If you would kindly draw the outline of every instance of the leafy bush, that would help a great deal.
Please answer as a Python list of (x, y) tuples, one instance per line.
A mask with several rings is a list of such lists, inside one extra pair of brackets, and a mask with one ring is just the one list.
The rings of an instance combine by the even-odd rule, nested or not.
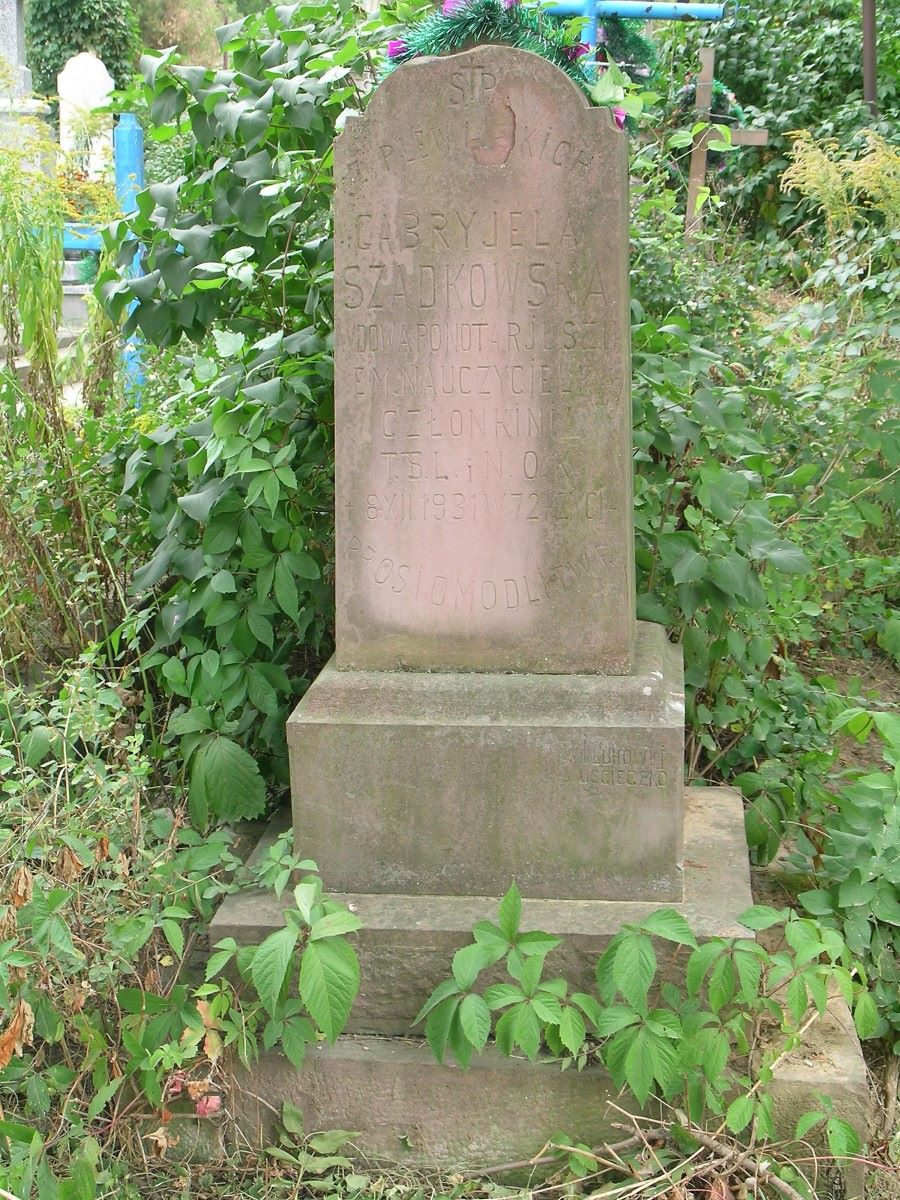
[[(572, 992), (565, 978), (544, 979), (545, 959), (561, 942), (543, 932), (521, 932), (521, 896), (514, 885), (500, 902), (497, 922), (481, 921), (473, 927), (473, 941), (454, 954), (451, 978), (439, 984), (420, 1012), (429, 1045), (439, 1062), (449, 1053), (465, 1068), (493, 1032), (498, 1049), (509, 1057), (517, 1048), (534, 1061), (543, 1048), (567, 1062), (602, 1061), (617, 1087), (627, 1087), (643, 1108), (653, 1094), (683, 1108), (692, 1122), (723, 1116), (730, 1131), (740, 1134), (752, 1121), (759, 1137), (772, 1137), (771, 1100), (763, 1086), (772, 1078), (772, 1063), (795, 1044), (812, 1005), (820, 1017), (825, 1012), (830, 981), (839, 987), (849, 1003), (854, 999), (852, 960), (840, 936), (815, 921), (756, 905), (740, 917), (750, 931), (783, 925), (786, 948), (771, 953), (753, 938), (712, 938), (699, 945), (683, 916), (671, 909), (659, 909), (638, 925), (625, 925), (612, 939), (596, 965), (597, 994)], [(780, 1029), (784, 1040), (761, 1066), (755, 1085), (738, 1064), (757, 1046), (761, 1022), (766, 1020)], [(502, 961), (508, 979), (475, 991), (480, 975)], [(862, 1034), (867, 1037), (867, 996), (864, 990), (854, 1012)], [(654, 942), (669, 944), (665, 971), (660, 971)]]
[(802, 908), (842, 935), (850, 951), (858, 958), (867, 987), (863, 1034), (885, 1037), (895, 1054), (900, 1056), (900, 715), (852, 708), (840, 716), (835, 727), (864, 741), (876, 730), (883, 742), (888, 771), (851, 771), (836, 779), (824, 805), (804, 822), (797, 835), (791, 860), (816, 886), (799, 894)]
[[(346, 937), (360, 922), (347, 909), (324, 896), (314, 863), (293, 858), (285, 839), (277, 841), (251, 872), (242, 871), (225, 830), (203, 836), (185, 825), (183, 799), (154, 769), (151, 712), (137, 679), (85, 659), (38, 692), (7, 688), (0, 704), (0, 1008), (0, 1088), (5, 1116), (25, 1130), (25, 1140), (53, 1125), (57, 1139), (74, 1146), (93, 1133), (113, 1138), (143, 1115), (166, 1109), (210, 1117), (221, 1107), (226, 1049), (251, 1062), (262, 1048), (277, 1046), (298, 1066), (307, 1044), (322, 1036), (333, 1041), (344, 1025), (358, 985), (358, 964)], [(295, 879), (294, 904), (285, 908), (285, 924), (256, 947), (222, 943), (209, 961), (205, 982), (198, 984), (188, 967), (195, 945), (220, 898), (242, 886), (273, 888), (278, 896)], [(38, 1157), (51, 1169), (38, 1140)], [(234, 972), (221, 974), (234, 959)]]
[(700, 45), (710, 45), (716, 50), (716, 76), (733, 91), (750, 119), (770, 130), (767, 148), (740, 151), (740, 172), (734, 167), (729, 186), (724, 189), (742, 220), (757, 231), (775, 227), (792, 231), (810, 214), (808, 206), (798, 205), (796, 198), (780, 194), (780, 175), (785, 167), (793, 130), (808, 130), (816, 140), (832, 137), (850, 138), (849, 147), (864, 153), (866, 141), (857, 133), (871, 126), (888, 136), (900, 105), (900, 15), (895, 5), (880, 5), (878, 39), (880, 121), (874, 121), (862, 97), (860, 0), (827, 0), (817, 6), (813, 20), (806, 0), (755, 0), (726, 12), (724, 19), (711, 26), (670, 21), (659, 29), (663, 62), (675, 78), (676, 70), (694, 69)]
[(131, 75), (138, 46), (137, 26), (128, 0), (29, 0), (26, 10), (27, 59), (32, 70), (35, 89), (44, 95), (55, 95), (58, 75), (69, 58), (82, 51), (92, 51), (103, 61), (118, 86), (125, 87)]
[[(139, 241), (146, 274), (131, 281), (123, 271), (100, 281), (108, 306), (118, 314), (137, 301), (126, 325), (166, 348), (185, 338), (202, 343), (202, 351), (187, 360), (181, 397), (164, 415), (168, 422), (118, 450), (126, 506), (139, 513), (150, 554), (133, 582), (142, 599), (135, 627), (153, 640), (142, 662), (180, 705), (170, 726), (194, 761), (193, 815), (201, 822), (213, 758), (228, 744), (253, 750), (269, 779), (287, 781), (283, 731), (286, 708), (326, 649), (331, 616), (332, 524), (331, 147), (340, 114), (361, 99), (357, 79), (368, 74), (366, 47), (375, 35), (358, 29), (353, 11), (333, 3), (316, 10), (272, 9), (219, 31), (232, 65), (228, 72), (178, 66), (171, 55), (144, 60), (152, 118), (162, 125), (177, 120), (192, 132), (181, 177), (142, 192), (135, 217), (119, 228), (123, 269)], [(242, 792), (219, 817), (250, 815), (261, 809), (262, 778), (248, 767)]]

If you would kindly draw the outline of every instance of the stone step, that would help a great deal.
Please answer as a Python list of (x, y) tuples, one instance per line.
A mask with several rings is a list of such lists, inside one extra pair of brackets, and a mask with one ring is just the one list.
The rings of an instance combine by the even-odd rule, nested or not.
[[(676, 903), (550, 899), (524, 899), (522, 928), (543, 930), (564, 940), (548, 959), (548, 972), (566, 977), (574, 990), (592, 990), (596, 960), (623, 924), (640, 921), (659, 908), (674, 907), (684, 915), (698, 936), (752, 936), (736, 920), (752, 904), (741, 796), (727, 788), (690, 788), (685, 791), (685, 843), (684, 900)], [(471, 928), (477, 920), (496, 919), (498, 897), (481, 897), (344, 894), (333, 897), (350, 906), (364, 924), (354, 937), (362, 971), (361, 987), (348, 1024), (348, 1032), (404, 1036), (410, 1033), (416, 1015), (436, 985), (449, 976), (453, 953), (471, 940)], [(208, 928), (210, 945), (229, 936), (241, 944), (255, 944), (283, 925), (282, 911), (294, 902), (289, 890), (279, 902), (271, 892), (242, 892), (225, 899)], [(278, 814), (254, 853), (261, 854), (289, 824), (289, 813)]]

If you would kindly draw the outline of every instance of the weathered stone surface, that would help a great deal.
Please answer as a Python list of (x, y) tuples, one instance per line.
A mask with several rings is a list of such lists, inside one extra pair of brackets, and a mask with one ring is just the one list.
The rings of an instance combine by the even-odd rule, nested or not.
[(354, 671), (325, 667), (288, 722), (297, 845), (309, 849), (332, 888), (339, 891), (455, 895), (500, 895), (514, 878), (525, 895), (574, 899), (680, 899), (683, 779), (683, 683), (680, 648), (668, 644), (662, 627), (640, 623), (634, 674), (624, 676)]
[(14, 100), (27, 94), (31, 88), (31, 74), (25, 65), (24, 0), (0, 0), (0, 95), (6, 100), (10, 95)]
[(536, 55), (507, 47), (483, 46), (460, 54), (406, 64), (380, 85), (364, 116), (348, 122), (335, 147), (335, 277), (337, 518), (337, 667), (627, 673), (631, 669), (634, 629), (626, 140), (607, 110), (593, 108), (567, 76)]
[[(400, 1035), (408, 1033), (421, 1006), (439, 981), (447, 977), (454, 952), (471, 940), (471, 927), (479, 920), (496, 919), (497, 900), (508, 882), (492, 897), (422, 896), (344, 893), (336, 898), (351, 905), (364, 924), (355, 938), (362, 973), (361, 986), (348, 1026), (349, 1031)], [(685, 847), (684, 898), (676, 905), (699, 937), (748, 935), (736, 919), (752, 903), (741, 797), (735, 791), (723, 788), (685, 790)], [(661, 904), (648, 902), (533, 899), (525, 891), (523, 928), (544, 930), (564, 940), (548, 959), (548, 971), (565, 976), (576, 990), (592, 990), (596, 960), (623, 923), (640, 921)], [(292, 902), (289, 892), (279, 903), (270, 893), (243, 893), (226, 899), (213, 920), (209, 934), (210, 944), (231, 936), (240, 944), (256, 944), (282, 924), (281, 909)], [(261, 853), (287, 822), (287, 813), (276, 819), (259, 849)], [(301, 839), (296, 846), (301, 853), (309, 852), (309, 844)], [(664, 964), (672, 959), (669, 953), (659, 957)], [(326, 888), (334, 894), (326, 873)]]
[[(773, 1117), (778, 1137), (789, 1140), (794, 1137), (798, 1119), (807, 1112), (821, 1110), (820, 1095), (832, 1100), (834, 1113), (854, 1127), (863, 1143), (869, 1139), (872, 1117), (872, 1099), (868, 1084), (868, 1072), (850, 1010), (841, 996), (832, 994), (823, 1016), (807, 1029), (799, 1045), (779, 1061), (768, 1089), (773, 1099)], [(866, 1163), (841, 1163), (845, 1200), (862, 1200), (865, 1189)], [(760, 1046), (757, 1056), (757, 1063), (767, 1054), (779, 1051), (778, 1041)], [(820, 1135), (813, 1134), (811, 1140), (820, 1153), (827, 1155), (828, 1149)]]
[(78, 167), (92, 179), (100, 179), (112, 163), (112, 116), (96, 111), (108, 107), (114, 91), (115, 83), (102, 60), (93, 53), (85, 51), (70, 57), (57, 77), (57, 89), (59, 98), (60, 143), (62, 150), (73, 156)]
[(242, 1137), (256, 1147), (269, 1144), (282, 1102), (289, 1101), (303, 1112), (305, 1132), (342, 1128), (358, 1132), (352, 1143), (364, 1158), (378, 1157), (409, 1167), (471, 1169), (526, 1159), (538, 1153), (551, 1133), (564, 1129), (569, 1136), (593, 1145), (615, 1134), (610, 1123), (622, 1118), (608, 1103), (626, 1104), (602, 1068), (562, 1072), (556, 1062), (533, 1064), (522, 1058), (508, 1060), (492, 1049), (475, 1059), (468, 1071), (435, 1062), (426, 1044), (413, 1040), (343, 1037), (333, 1047), (319, 1046), (310, 1051), (302, 1071), (295, 1071), (280, 1054), (265, 1054), (249, 1071), (236, 1066), (231, 1104)]

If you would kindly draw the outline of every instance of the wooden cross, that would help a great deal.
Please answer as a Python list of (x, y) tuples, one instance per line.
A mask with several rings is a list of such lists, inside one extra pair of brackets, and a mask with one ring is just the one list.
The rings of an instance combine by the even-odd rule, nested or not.
[[(708, 143), (719, 136), (714, 128), (708, 127), (694, 136), (690, 161), (685, 222), (685, 232), (688, 237), (700, 230), (703, 224), (703, 209), (699, 202), (701, 189), (704, 187), (707, 169)], [(695, 121), (708, 122), (711, 118), (712, 96), (715, 62), (715, 49), (703, 46), (700, 50), (701, 69), (697, 78), (695, 92)], [(768, 131), (762, 128), (732, 130), (731, 140), (733, 145), (740, 146), (748, 145), (765, 146), (768, 140)]]

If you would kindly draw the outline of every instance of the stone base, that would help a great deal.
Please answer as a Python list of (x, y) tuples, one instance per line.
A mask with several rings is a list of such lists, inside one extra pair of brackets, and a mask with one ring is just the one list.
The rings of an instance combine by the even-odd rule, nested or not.
[[(449, 975), (453, 952), (471, 940), (471, 927), (480, 919), (496, 919), (497, 901), (505, 883), (495, 897), (476, 897), (340, 894), (334, 897), (352, 906), (364, 925), (355, 937), (363, 981), (347, 1028), (354, 1032), (399, 1035), (407, 1034), (421, 1006), (438, 983)], [(699, 937), (747, 935), (736, 919), (752, 903), (742, 804), (739, 793), (723, 788), (685, 790), (685, 845), (684, 900), (676, 904)], [(575, 991), (592, 989), (596, 959), (623, 923), (640, 921), (664, 903), (544, 899), (524, 899), (522, 928), (543, 930), (564, 939), (548, 960), (549, 973), (566, 976)], [(225, 899), (209, 928), (210, 944), (229, 936), (241, 944), (254, 944), (282, 925), (281, 909), (294, 903), (288, 891), (279, 902), (269, 893), (243, 893)], [(264, 840), (272, 840), (287, 824), (287, 813), (274, 820)], [(324, 875), (326, 889), (332, 894), (328, 874)], [(297, 850), (306, 852), (302, 840)]]
[[(237, 1068), (229, 1105), (240, 1143), (259, 1148), (272, 1144), (282, 1105), (287, 1100), (302, 1111), (306, 1133), (342, 1128), (352, 1132), (350, 1153), (368, 1163), (374, 1157), (407, 1168), (476, 1172), (503, 1164), (520, 1164), (540, 1154), (547, 1139), (559, 1134), (592, 1146), (624, 1136), (612, 1124), (626, 1120), (623, 1111), (637, 1111), (628, 1095), (619, 1094), (603, 1067), (562, 1071), (556, 1062), (505, 1058), (492, 1048), (475, 1058), (466, 1072), (453, 1065), (437, 1065), (425, 1043), (411, 1039), (344, 1036), (332, 1048), (321, 1044), (311, 1050), (301, 1071), (294, 1070), (279, 1053), (266, 1053), (251, 1069)], [(820, 1108), (822, 1095), (832, 1100), (835, 1113), (850, 1121), (866, 1139), (867, 1092), (865, 1066), (846, 1006), (837, 999), (823, 1018), (808, 1030), (801, 1045), (777, 1069), (770, 1087), (777, 1137), (791, 1141), (799, 1114)], [(862, 1200), (863, 1169), (854, 1162), (842, 1167), (844, 1200)], [(503, 1175), (505, 1182), (527, 1183), (532, 1169), (522, 1166)]]
[(523, 1058), (506, 1059), (493, 1048), (474, 1058), (469, 1070), (437, 1064), (427, 1045), (421, 1041), (344, 1036), (332, 1047), (320, 1045), (310, 1051), (301, 1071), (294, 1070), (280, 1054), (266, 1052), (250, 1070), (236, 1069), (230, 1106), (239, 1136), (255, 1148), (270, 1145), (283, 1102), (288, 1101), (303, 1112), (305, 1133), (343, 1128), (355, 1134), (350, 1141), (363, 1159), (377, 1158), (405, 1167), (473, 1172), (506, 1163), (517, 1163), (538, 1154), (548, 1137), (562, 1133), (592, 1145), (621, 1138), (611, 1123), (625, 1119), (610, 1103), (624, 1104), (604, 1068), (562, 1071), (554, 1060), (533, 1064)]
[(683, 677), (681, 650), (667, 641), (663, 627), (639, 622), (633, 674), (622, 676), (342, 670), (325, 667), (287, 722), (296, 844), (315, 858), (329, 887), (341, 892), (460, 896), (500, 895), (514, 879), (525, 896), (593, 900), (682, 901)]

